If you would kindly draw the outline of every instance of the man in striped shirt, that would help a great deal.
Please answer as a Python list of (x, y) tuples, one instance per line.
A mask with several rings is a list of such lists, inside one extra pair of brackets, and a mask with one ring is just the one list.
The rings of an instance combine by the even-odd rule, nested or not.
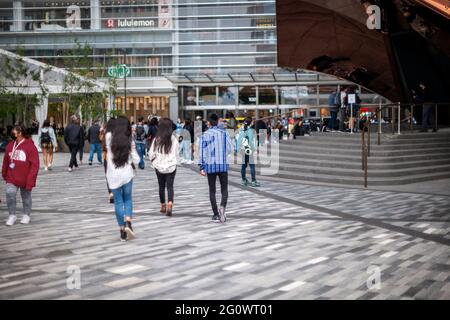
[[(226, 215), (225, 210), (228, 198), (228, 171), (229, 167), (228, 156), (233, 150), (232, 142), (229, 135), (225, 129), (217, 127), (219, 118), (215, 113), (208, 116), (208, 125), (209, 129), (203, 133), (200, 139), (199, 144), (200, 149), (199, 154), (200, 175), (207, 176), (209, 188), (210, 200), (213, 212), (213, 222), (226, 222)], [(221, 188), (221, 199), (220, 208), (218, 209), (216, 198), (216, 182), (218, 176)]]

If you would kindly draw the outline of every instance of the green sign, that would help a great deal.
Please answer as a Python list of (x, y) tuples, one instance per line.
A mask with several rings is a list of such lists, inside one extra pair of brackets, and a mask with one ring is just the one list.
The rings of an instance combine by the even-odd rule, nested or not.
[(108, 74), (110, 77), (117, 78), (123, 78), (127, 77), (131, 74), (131, 70), (128, 68), (126, 64), (117, 64), (119, 65), (109, 67), (108, 70)]

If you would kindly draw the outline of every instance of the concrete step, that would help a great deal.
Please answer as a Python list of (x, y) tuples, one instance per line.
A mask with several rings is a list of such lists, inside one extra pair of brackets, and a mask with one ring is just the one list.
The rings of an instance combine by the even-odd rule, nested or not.
[[(361, 156), (361, 147), (347, 150), (340, 148), (337, 146), (326, 148), (327, 147), (309, 146), (304, 146), (300, 148), (280, 148), (279, 151), (280, 156), (295, 156), (301, 154), (313, 154), (353, 156)], [(390, 150), (378, 150), (374, 145), (371, 149), (372, 156), (385, 157), (408, 156), (425, 154), (437, 154), (446, 153), (450, 155), (450, 147), (446, 147), (429, 149), (424, 150), (419, 148), (403, 150), (394, 149)]]
[[(362, 167), (356, 168), (333, 168), (317, 166), (309, 166), (301, 164), (279, 164), (278, 169), (279, 172), (289, 174), (296, 176), (306, 174), (320, 174), (334, 176), (359, 177), (363, 174)], [(445, 165), (396, 169), (395, 170), (373, 169), (369, 170), (369, 175), (372, 177), (382, 178), (397, 177), (403, 177), (413, 175), (417, 175), (429, 173), (448, 172), (450, 173), (450, 164), (443, 164)], [(268, 168), (268, 166), (258, 165), (256, 169), (260, 172), (263, 168)], [(240, 170), (240, 165), (236, 167)], [(272, 166), (273, 169), (276, 166)]]
[[(267, 176), (271, 178), (279, 178), (302, 183), (306, 183), (313, 182), (329, 184), (361, 186), (364, 182), (363, 171), (360, 176), (339, 176), (327, 174), (307, 173), (299, 175), (295, 173), (291, 172), (280, 171), (277, 175)], [(378, 186), (401, 185), (426, 181), (450, 178), (450, 171), (446, 172), (440, 172), (423, 174), (411, 175), (400, 177), (374, 177), (369, 174), (368, 179), (368, 185), (373, 186)], [(231, 172), (234, 172), (236, 176), (241, 171), (236, 168), (231, 168)], [(257, 178), (262, 177), (257, 174)]]
[[(317, 161), (317, 159), (306, 158), (300, 159), (296, 157), (283, 157), (277, 163), (276, 161), (272, 162), (270, 157), (260, 157), (258, 160), (258, 165), (262, 165), (264, 166), (278, 164), (282, 165), (316, 166), (330, 168), (357, 169), (361, 168), (361, 158), (357, 159), (352, 158), (349, 162), (347, 159), (332, 161), (328, 158), (324, 160)], [(439, 159), (434, 158), (415, 161), (395, 162), (379, 162), (371, 161), (372, 158), (369, 158), (369, 170), (392, 170), (409, 168), (434, 166), (445, 165), (450, 165), (450, 158), (446, 157)]]
[[(287, 150), (315, 147), (335, 149), (336, 148), (346, 150), (361, 149), (362, 144), (361, 141), (356, 141), (352, 143), (344, 143), (335, 141), (333, 142), (327, 142), (311, 140), (296, 140), (296, 143), (288, 143), (279, 145), (280, 150), (283, 149), (289, 149)], [(375, 142), (371, 141), (371, 147), (374, 150), (388, 151), (393, 150), (407, 150), (422, 149), (445, 148), (450, 148), (450, 139), (449, 141), (433, 142), (407, 143), (386, 143), (379, 145)]]

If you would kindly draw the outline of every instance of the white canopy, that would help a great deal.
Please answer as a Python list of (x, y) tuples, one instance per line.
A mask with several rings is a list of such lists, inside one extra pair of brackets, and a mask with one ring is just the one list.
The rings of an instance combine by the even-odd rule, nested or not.
[[(76, 77), (82, 81), (88, 82), (92, 84), (92, 88), (90, 88), (90, 92), (103, 92), (103, 91), (107, 85), (100, 81), (91, 80), (65, 70), (40, 62), (36, 60), (21, 56), (6, 50), (0, 49), (0, 57), (4, 56), (10, 59), (21, 60), (25, 62), (30, 71), (41, 69), (41, 80), (43, 85), (48, 93), (49, 94), (58, 94), (63, 93), (63, 85), (65, 77), (69, 75)], [(21, 86), (6, 86), (6, 90), (10, 92), (20, 92), (31, 95), (36, 94), (42, 95), (42, 91), (38, 81), (34, 81), (33, 79), (23, 79)], [(41, 126), (43, 122), (47, 117), (48, 111), (48, 96), (43, 96), (40, 100), (40, 105), (36, 106), (36, 119)], [(0, 67), (0, 78), (2, 75), (2, 71)], [(78, 93), (84, 93), (82, 91)]]

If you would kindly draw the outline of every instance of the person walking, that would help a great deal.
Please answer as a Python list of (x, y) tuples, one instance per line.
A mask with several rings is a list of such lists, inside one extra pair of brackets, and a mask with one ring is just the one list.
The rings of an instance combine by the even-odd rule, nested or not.
[(133, 210), (132, 199), (132, 191), (133, 179), (135, 175), (133, 165), (138, 165), (141, 159), (136, 149), (136, 145), (132, 135), (132, 129), (129, 121), (125, 116), (121, 116), (114, 120), (113, 132), (107, 132), (105, 136), (105, 141), (107, 152), (107, 170), (106, 175), (109, 187), (113, 193), (114, 199), (116, 217), (120, 230), (120, 240), (125, 241), (135, 239), (135, 234), (132, 225), (132, 214)]
[(328, 129), (332, 132), (336, 131), (335, 130), (335, 125), (337, 118), (338, 112), (338, 108), (340, 104), (340, 95), (335, 91), (330, 94), (328, 98), (328, 103), (330, 114), (330, 120), (328, 123)]
[(143, 116), (138, 118), (138, 122), (133, 128), (133, 133), (134, 139), (136, 146), (137, 151), (140, 157), (139, 167), (142, 171), (145, 167), (145, 156), (146, 140), (148, 133), (148, 127), (144, 125), (143, 120), (144, 120)]
[(428, 91), (426, 86), (422, 81), (415, 92), (413, 89), (413, 98), (416, 103), (422, 104), (422, 128), (419, 132), (428, 132), (429, 125), (433, 128), (433, 132), (437, 132), (437, 127), (436, 127), (434, 110), (433, 105), (429, 103)]
[(71, 122), (64, 131), (64, 140), (69, 149), (71, 156), (68, 171), (71, 172), (73, 171), (73, 167), (78, 168), (77, 158), (77, 154), (81, 146), (84, 141), (84, 134), (82, 129), (78, 122), (77, 116), (72, 116)]
[(42, 150), (43, 155), (44, 169), (46, 171), (51, 170), (53, 162), (53, 155), (56, 150), (57, 146), (57, 141), (54, 129), (53, 129), (48, 120), (45, 120), (42, 127), (39, 132), (38, 139), (38, 143)]
[[(259, 187), (260, 185), (256, 179), (255, 158), (254, 156), (257, 150), (255, 141), (256, 143), (255, 129), (251, 127), (252, 123), (252, 118), (248, 117), (244, 120), (243, 126), (240, 129), (239, 135), (237, 141), (238, 150), (242, 156), (243, 162), (241, 166), (241, 171), (242, 185), (246, 186)], [(249, 165), (250, 167), (251, 177), (252, 181), (251, 183), (247, 180), (246, 175), (246, 170)]]
[(149, 151), (154, 139), (155, 138), (157, 134), (158, 122), (158, 118), (154, 117), (150, 120), (148, 127), (147, 146), (146, 154), (148, 155)]
[[(233, 149), (231, 138), (226, 130), (218, 128), (218, 116), (212, 113), (208, 118), (207, 124), (209, 128), (201, 135), (199, 142), (199, 153), (198, 162), (201, 176), (207, 176), (209, 189), (209, 195), (213, 214), (212, 221), (225, 223), (226, 219), (226, 208), (228, 197), (228, 172), (229, 168), (228, 155), (232, 153)], [(221, 189), (221, 196), (220, 209), (218, 209), (216, 197), (216, 179), (219, 178)]]
[(4, 155), (2, 167), (2, 176), (6, 183), (6, 200), (9, 213), (9, 217), (6, 223), (7, 226), (13, 226), (16, 221), (16, 214), (17, 192), (20, 190), (23, 206), (23, 216), (21, 220), (21, 224), (29, 224), (32, 207), (32, 190), (35, 186), (40, 164), (38, 152), (33, 141), (26, 132), (26, 128), (22, 125), (15, 125), (12, 131), (13, 140), (7, 146)]
[(93, 124), (88, 130), (87, 138), (90, 145), (89, 161), (89, 165), (92, 165), (94, 154), (95, 152), (97, 155), (97, 159), (99, 164), (102, 164), (102, 147), (100, 139), (100, 132), (101, 128), (99, 122), (99, 120), (95, 120)]
[[(179, 143), (173, 131), (173, 122), (167, 118), (163, 118), (159, 124), (157, 136), (155, 138), (149, 152), (149, 156), (152, 166), (155, 170), (158, 181), (159, 189), (159, 195), (161, 206), (160, 212), (165, 213), (168, 217), (172, 216), (174, 197), (174, 181), (176, 173), (177, 164), (179, 161)], [(166, 206), (166, 196), (165, 198), (166, 188), (168, 196), (167, 199), (168, 201)]]

